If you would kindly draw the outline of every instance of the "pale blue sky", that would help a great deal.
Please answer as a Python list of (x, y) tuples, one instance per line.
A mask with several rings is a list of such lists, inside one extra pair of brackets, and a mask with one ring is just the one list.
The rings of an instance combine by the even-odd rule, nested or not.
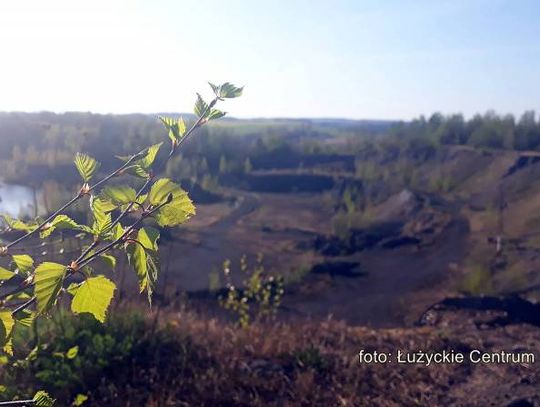
[(205, 81), (230, 81), (245, 86), (245, 96), (225, 107), (235, 117), (325, 117), (407, 119), (436, 111), (445, 113), (462, 112), (468, 116), (491, 109), (519, 114), (525, 109), (540, 109), (540, 0), (399, 0), (345, 1), (285, 0), (281, 1), (153, 0), (97, 0), (87, 1), (61, 0), (0, 0), (0, 110), (126, 112), (191, 111), (194, 91), (209, 91)]

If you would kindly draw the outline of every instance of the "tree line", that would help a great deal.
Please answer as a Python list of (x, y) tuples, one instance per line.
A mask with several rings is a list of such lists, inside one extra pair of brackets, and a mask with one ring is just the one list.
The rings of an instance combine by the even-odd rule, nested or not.
[(491, 110), (482, 115), (478, 114), (467, 120), (460, 114), (444, 115), (440, 113), (435, 113), (428, 119), (422, 116), (409, 122), (400, 122), (391, 128), (390, 135), (401, 141), (405, 141), (412, 145), (430, 143), (434, 145), (469, 145), (475, 147), (521, 150), (540, 150), (540, 122), (536, 118), (535, 111), (526, 111), (517, 119), (512, 114), (500, 115)]

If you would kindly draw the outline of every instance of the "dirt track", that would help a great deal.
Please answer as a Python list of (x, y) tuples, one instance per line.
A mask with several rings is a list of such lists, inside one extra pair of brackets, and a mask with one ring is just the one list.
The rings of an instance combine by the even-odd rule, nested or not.
[[(415, 293), (424, 288), (443, 282), (447, 276), (449, 263), (458, 262), (463, 258), (469, 229), (467, 220), (455, 214), (454, 220), (429, 248), (417, 250), (412, 245), (393, 249), (371, 249), (339, 260), (359, 262), (360, 272), (354, 277), (319, 275), (310, 275), (297, 287), (290, 287), (284, 301), (285, 317), (306, 316), (323, 319), (330, 314), (339, 319), (344, 319), (353, 324), (379, 326), (402, 326), (405, 320), (413, 319), (407, 312), (410, 301), (416, 301)], [(173, 243), (169, 275), (166, 280), (168, 286), (174, 285), (180, 290), (189, 292), (206, 291), (209, 285), (208, 273), (219, 270), (224, 259), (236, 259), (253, 249), (235, 234), (240, 226), (245, 228), (246, 217), (257, 210), (266, 199), (264, 194), (242, 193), (237, 205), (230, 214), (199, 232), (197, 242), (191, 242), (180, 238)], [(272, 239), (278, 242), (282, 239), (296, 240), (306, 238), (293, 230), (283, 230), (272, 235), (264, 234), (258, 229), (252, 237), (255, 246), (259, 249), (258, 239), (267, 242)], [(433, 298), (428, 297), (422, 299), (426, 307)], [(208, 306), (213, 307), (216, 300), (208, 299)], [(284, 254), (294, 256), (295, 252)], [(416, 304), (416, 309), (423, 307)], [(161, 282), (165, 282), (162, 275)]]

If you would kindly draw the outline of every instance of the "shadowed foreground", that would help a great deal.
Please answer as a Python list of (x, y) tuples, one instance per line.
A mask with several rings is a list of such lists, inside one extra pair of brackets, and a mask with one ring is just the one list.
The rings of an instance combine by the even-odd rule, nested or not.
[[(535, 327), (523, 324), (500, 326), (484, 323), (498, 316), (489, 311), (433, 312), (429, 326), (401, 329), (373, 329), (354, 327), (331, 320), (320, 323), (256, 324), (244, 330), (187, 312), (161, 313), (162, 324), (155, 324), (154, 316), (144, 317), (137, 313), (124, 313), (124, 318), (113, 317), (110, 322), (102, 326), (87, 319), (54, 319), (41, 334), (41, 348), (35, 357), (23, 363), (26, 368), (10, 367), (2, 371), (2, 381), (7, 387), (5, 395), (30, 393), (35, 386), (45, 388), (60, 401), (60, 405), (69, 405), (78, 393), (90, 396), (86, 405), (165, 406), (199, 405), (210, 406), (274, 406), (445, 405), (508, 405), (540, 401), (537, 390), (540, 372), (536, 364), (474, 364), (469, 361), (461, 364), (411, 365), (394, 363), (397, 351), (453, 351), (467, 353), (474, 349), (483, 351), (530, 352), (536, 354), (540, 345), (540, 331)], [(360, 364), (357, 355), (361, 349), (394, 354), (394, 362), (387, 364)], [(78, 346), (76, 357), (63, 356), (74, 346)]]

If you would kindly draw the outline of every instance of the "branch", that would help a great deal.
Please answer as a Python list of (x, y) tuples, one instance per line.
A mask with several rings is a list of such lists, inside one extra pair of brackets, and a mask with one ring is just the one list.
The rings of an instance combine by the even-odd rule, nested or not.
[[(134, 229), (137, 225), (169, 202), (164, 202), (145, 213), (145, 211), (138, 220), (126, 229), (122, 235), (114, 241), (102, 247), (85, 259), (86, 256), (97, 246), (98, 242), (93, 242), (78, 258), (75, 262), (79, 269), (87, 265), (102, 254), (110, 250), (123, 241)], [(179, 142), (174, 142), (166, 159), (156, 169), (157, 173), (174, 155), (179, 146), (205, 121), (204, 117), (208, 112), (217, 102), (217, 97), (210, 103), (202, 114), (185, 134)], [(117, 174), (124, 169), (138, 156), (147, 148), (134, 155), (119, 168), (108, 176), (90, 188), (88, 192)], [(11, 244), (13, 245), (26, 238), (35, 232), (60, 212), (81, 197), (81, 192), (53, 215), (51, 215), (41, 226)], [(111, 225), (111, 229), (122, 220), (133, 207), (134, 202), (131, 202), (120, 214)], [(135, 201), (142, 195), (155, 178), (152, 174), (138, 191), (136, 195)], [(14, 310), (13, 314), (26, 308), (35, 302), (35, 296)], [(23, 291), (34, 284), (32, 283), (15, 289), (9, 295)], [(68, 265), (68, 271), (65, 275), (64, 280), (73, 275), (76, 271)]]
[(32, 236), (42, 230), (44, 226), (45, 226), (57, 216), (63, 212), (66, 209), (72, 205), (85, 195), (113, 177), (117, 175), (127, 167), (132, 161), (143, 153), (147, 148), (145, 148), (138, 153), (132, 156), (121, 166), (103, 179), (92, 186), (85, 190), (81, 189), (74, 197), (60, 208), (54, 212), (33, 230), (29, 232), (12, 242), (6, 245), (3, 250), (4, 254), (6, 253), (8, 249), (14, 246)]
[[(151, 171), (151, 175), (145, 182), (137, 192), (134, 202), (135, 201), (143, 194), (152, 183), (156, 173), (159, 173), (163, 167), (174, 155), (176, 151), (195, 130), (203, 124), (205, 115), (214, 107), (218, 99), (217, 97), (210, 102), (205, 110), (202, 114), (178, 142), (173, 142), (169, 154), (166, 159), (161, 162), (155, 169)], [(111, 228), (117, 225), (132, 209), (135, 203), (131, 201), (127, 206), (111, 224)], [(88, 253), (84, 256), (80, 256), (76, 262), (78, 263), (83, 260)]]
[(20, 311), (25, 309), (36, 301), (36, 297), (34, 295), (33, 297), (13, 310), (12, 313), (12, 317)]
[(35, 400), (18, 400), (14, 401), (8, 401), (0, 402), (0, 406), (24, 406), (30, 404), (35, 404)]

